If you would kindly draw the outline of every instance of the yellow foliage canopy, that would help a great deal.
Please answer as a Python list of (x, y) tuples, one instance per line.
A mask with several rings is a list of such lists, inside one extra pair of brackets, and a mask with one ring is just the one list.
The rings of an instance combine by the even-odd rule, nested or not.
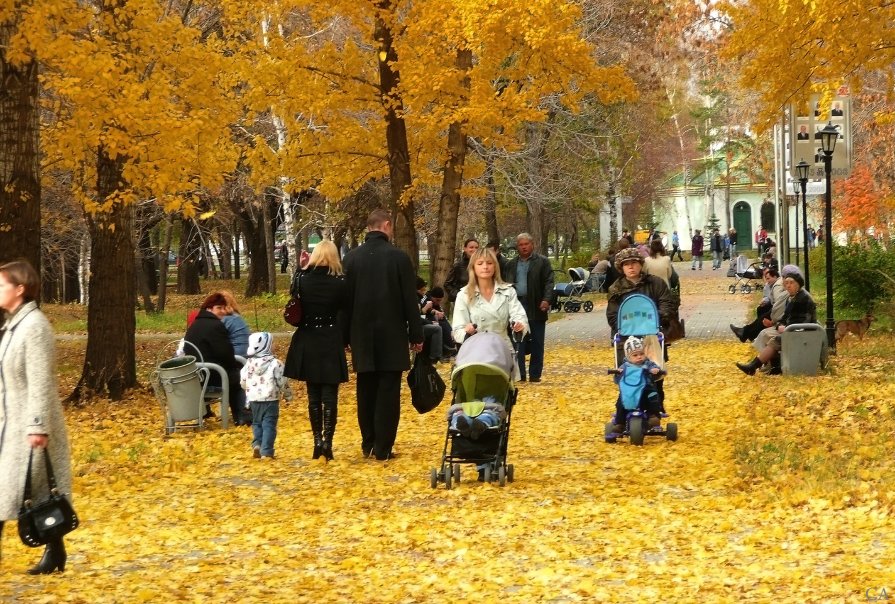
[(895, 61), (895, 47), (892, 43), (891, 25), (895, 19), (895, 5), (886, 0), (846, 0), (831, 2), (776, 0), (751, 0), (747, 2), (723, 1), (717, 8), (729, 16), (731, 27), (723, 53), (742, 73), (741, 81), (746, 86), (761, 93), (761, 121), (767, 125), (778, 119), (783, 106), (791, 102), (806, 103), (812, 93), (820, 92), (831, 95), (840, 84), (851, 84), (853, 92), (859, 90), (863, 74), (880, 69), (888, 72)]

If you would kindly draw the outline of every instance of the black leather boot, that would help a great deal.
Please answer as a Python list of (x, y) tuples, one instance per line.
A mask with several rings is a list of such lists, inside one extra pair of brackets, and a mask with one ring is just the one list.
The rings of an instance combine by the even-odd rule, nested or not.
[(323, 407), (323, 429), (322, 452), (327, 461), (334, 459), (332, 449), (332, 444), (335, 428), (337, 421), (337, 408), (335, 403), (328, 404)]
[(735, 364), (739, 369), (745, 373), (750, 376), (755, 375), (756, 371), (762, 366), (762, 361), (757, 357), (756, 357), (747, 364), (737, 363)]
[(317, 460), (323, 453), (323, 411), (320, 403), (313, 403), (308, 406), (310, 423), (314, 437), (314, 446), (312, 458)]
[(57, 570), (64, 571), (67, 558), (63, 540), (61, 538), (56, 541), (51, 542), (46, 545), (43, 555), (38, 564), (27, 571), (29, 575), (50, 574)]

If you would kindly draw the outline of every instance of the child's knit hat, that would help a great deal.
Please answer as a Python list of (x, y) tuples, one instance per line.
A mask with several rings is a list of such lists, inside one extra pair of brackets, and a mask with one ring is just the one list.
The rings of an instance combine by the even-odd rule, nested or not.
[(644, 352), (644, 345), (642, 340), (634, 336), (630, 336), (625, 342), (624, 346), (625, 356), (628, 357), (632, 353), (637, 351)]
[(272, 355), (272, 335), (268, 332), (257, 332), (250, 335), (247, 351), (247, 355), (250, 357), (257, 357)]

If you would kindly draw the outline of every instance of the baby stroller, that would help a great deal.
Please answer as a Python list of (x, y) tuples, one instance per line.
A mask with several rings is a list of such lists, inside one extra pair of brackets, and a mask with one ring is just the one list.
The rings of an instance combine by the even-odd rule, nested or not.
[[(430, 486), (435, 489), (440, 481), (449, 489), (460, 480), (460, 463), (483, 465), (484, 482), (490, 482), (496, 479), (501, 487), (514, 479), (514, 465), (506, 463), (511, 414), (517, 397), (517, 391), (513, 385), (514, 353), (507, 345), (504, 337), (494, 332), (484, 332), (473, 335), (464, 341), (458, 353), (451, 377), (451, 385), (453, 392), (452, 403), (448, 413), (448, 427), (444, 445), (440, 470), (430, 469)], [(465, 436), (451, 426), (450, 419), (455, 412), (462, 409), (468, 416), (480, 412), (487, 404), (500, 411), (501, 421), (499, 425), (487, 428), (476, 440)]]
[[(566, 312), (577, 312), (583, 308), (586, 313), (593, 311), (593, 302), (580, 300), (582, 295), (590, 291), (588, 279), (590, 275), (588, 271), (580, 267), (573, 267), (568, 270), (569, 277), (573, 280), (569, 283), (559, 283), (554, 286), (554, 297), (553, 308), (556, 310), (562, 309)], [(567, 298), (564, 302), (562, 298)]]
[[(755, 289), (763, 287), (761, 283), (762, 276), (761, 265), (757, 261), (750, 264), (748, 258), (743, 255), (738, 255), (735, 261), (731, 260), (731, 265), (727, 275), (737, 280), (727, 288), (730, 294), (734, 294), (738, 291), (744, 294), (749, 294)], [(753, 284), (752, 281), (758, 281), (760, 284)]]
[[(621, 344), (627, 337), (634, 336), (643, 339), (646, 356), (664, 370), (664, 334), (660, 331), (659, 312), (653, 300), (642, 294), (632, 294), (624, 299), (618, 307), (618, 331), (612, 340), (616, 355), (616, 369), (610, 369), (608, 373), (617, 373), (624, 359), (624, 355)], [(605, 425), (604, 437), (607, 443), (615, 443), (619, 438), (628, 436), (633, 445), (642, 445), (646, 436), (662, 436), (671, 441), (677, 440), (678, 431), (676, 423), (667, 423), (664, 428), (661, 424), (649, 428), (646, 414), (638, 407), (628, 410), (625, 420), (623, 433), (616, 433), (611, 421)]]

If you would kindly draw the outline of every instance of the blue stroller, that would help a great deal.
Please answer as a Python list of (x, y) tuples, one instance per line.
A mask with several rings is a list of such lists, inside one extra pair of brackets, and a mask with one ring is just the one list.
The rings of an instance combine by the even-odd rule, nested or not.
[[(514, 480), (514, 466), (506, 463), (511, 414), (516, 401), (517, 391), (513, 384), (514, 352), (507, 344), (505, 337), (493, 332), (480, 332), (466, 339), (460, 347), (452, 373), (451, 384), (453, 392), (452, 403), (448, 411), (448, 425), (440, 469), (431, 468), (430, 473), (430, 486), (435, 489), (439, 482), (443, 482), (447, 490), (460, 481), (460, 464), (467, 463), (483, 466), (483, 478), (486, 484), (496, 479), (501, 487)], [(475, 439), (469, 438), (451, 426), (451, 416), (460, 411), (468, 415), (480, 413), (487, 408), (496, 412), (500, 418), (500, 424), (488, 428)]]
[[(632, 294), (621, 302), (618, 312), (618, 331), (612, 340), (616, 356), (616, 369), (610, 369), (607, 373), (621, 375), (620, 386), (622, 390), (627, 386), (634, 386), (636, 381), (643, 379), (643, 369), (629, 367), (622, 375), (620, 368), (625, 359), (621, 343), (628, 337), (633, 336), (643, 339), (645, 356), (664, 371), (664, 335), (661, 331), (658, 310), (653, 300), (642, 294)], [(644, 410), (639, 406), (639, 395), (632, 399), (621, 399), (627, 413), (623, 423), (618, 417), (618, 424), (624, 424), (624, 430), (620, 433), (615, 431), (613, 422), (606, 422), (604, 435), (606, 443), (615, 443), (619, 438), (627, 436), (633, 445), (642, 445), (646, 436), (662, 436), (671, 441), (677, 440), (678, 431), (675, 423), (650, 427)]]

